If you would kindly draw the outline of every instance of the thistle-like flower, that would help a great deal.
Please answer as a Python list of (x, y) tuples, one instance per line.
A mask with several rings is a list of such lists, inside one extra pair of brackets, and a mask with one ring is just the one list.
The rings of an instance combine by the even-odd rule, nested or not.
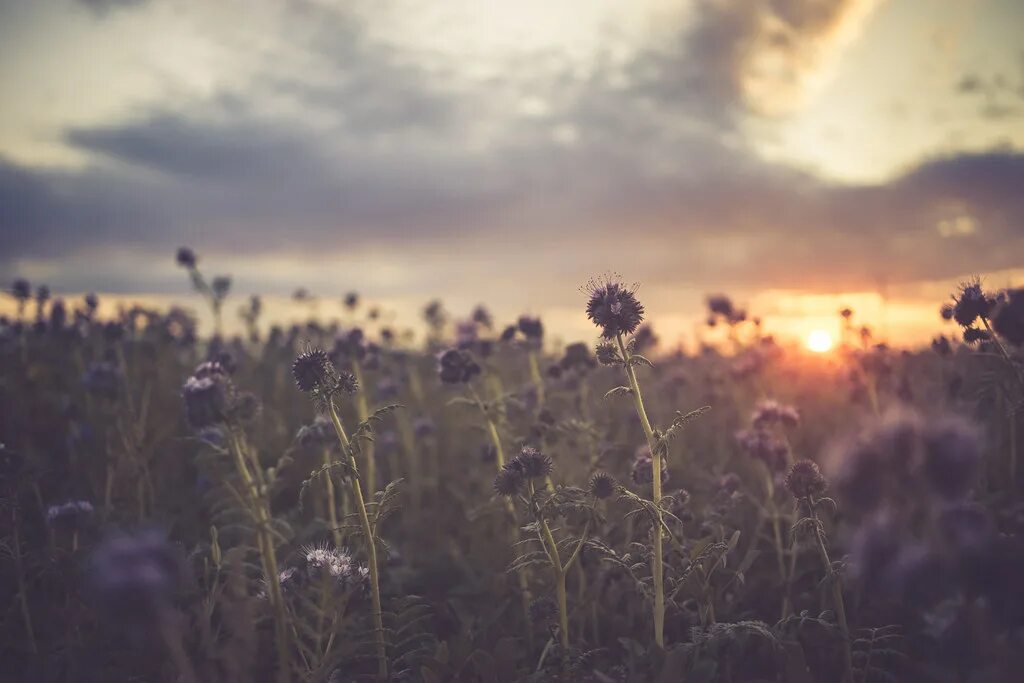
[(493, 482), (493, 487), (496, 493), (502, 496), (509, 497), (517, 495), (522, 489), (524, 482), (522, 474), (518, 469), (511, 468), (509, 463), (498, 472)]
[(785, 486), (792, 496), (798, 500), (813, 496), (819, 496), (827, 489), (827, 483), (818, 466), (814, 461), (805, 459), (795, 462), (790, 468), (785, 479)]
[(601, 331), (602, 338), (613, 339), (620, 334), (628, 335), (636, 331), (644, 317), (644, 308), (635, 295), (636, 286), (628, 287), (616, 280), (608, 278), (601, 280), (592, 280), (586, 287), (589, 297), (586, 308), (587, 316)]
[(358, 382), (353, 374), (346, 372), (338, 372), (325, 351), (320, 348), (311, 348), (294, 359), (292, 366), (292, 372), (298, 388), (302, 391), (326, 399), (337, 393), (355, 393), (358, 389)]
[(550, 475), (553, 469), (553, 463), (550, 457), (542, 453), (535, 448), (528, 446), (524, 446), (521, 451), (507, 466), (518, 471), (522, 477), (530, 479), (546, 477)]
[(955, 297), (955, 304), (953, 310), (953, 317), (963, 328), (969, 328), (980, 317), (984, 318), (988, 316), (995, 303), (993, 299), (983, 291), (980, 280), (976, 279), (962, 284), (958, 293)]
[(604, 472), (597, 472), (590, 479), (588, 488), (591, 495), (599, 499), (606, 499), (615, 494), (618, 490), (618, 485), (614, 477)]

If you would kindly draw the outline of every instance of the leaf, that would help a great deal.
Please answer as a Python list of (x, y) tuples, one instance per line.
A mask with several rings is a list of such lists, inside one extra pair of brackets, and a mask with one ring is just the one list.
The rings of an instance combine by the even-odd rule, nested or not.
[(605, 399), (621, 395), (631, 394), (632, 392), (630, 388), (625, 386), (618, 386), (608, 391), (604, 396)]

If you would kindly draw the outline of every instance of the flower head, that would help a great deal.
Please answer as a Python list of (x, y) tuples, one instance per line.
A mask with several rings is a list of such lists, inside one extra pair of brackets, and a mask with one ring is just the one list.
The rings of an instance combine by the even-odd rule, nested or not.
[(518, 471), (525, 478), (543, 478), (549, 476), (553, 469), (553, 463), (550, 457), (542, 453), (535, 448), (528, 446), (524, 446), (521, 451), (507, 466)]
[(968, 328), (980, 317), (984, 318), (988, 316), (995, 302), (992, 298), (986, 295), (979, 280), (976, 279), (962, 284), (959, 291), (955, 297), (955, 304), (953, 310), (953, 317), (963, 328)]
[(993, 317), (992, 325), (996, 333), (1015, 346), (1024, 346), (1024, 288), (1007, 290), (1006, 301), (998, 307)]
[(441, 354), (438, 358), (438, 373), (442, 382), (448, 384), (454, 384), (467, 383), (480, 373), (481, 369), (469, 353), (458, 349), (449, 349)]
[(527, 340), (536, 341), (542, 339), (544, 330), (542, 322), (539, 318), (524, 315), (519, 317), (517, 324), (518, 329)]
[(590, 493), (598, 499), (605, 499), (610, 497), (615, 494), (618, 489), (618, 485), (614, 477), (604, 472), (597, 472), (590, 479), (588, 488)]
[(180, 247), (177, 252), (176, 259), (177, 264), (185, 268), (194, 269), (197, 265), (198, 259), (193, 250), (187, 247)]
[(628, 287), (616, 280), (607, 278), (602, 280), (592, 280), (587, 286), (589, 297), (586, 309), (588, 318), (601, 330), (601, 335), (610, 340), (620, 334), (629, 335), (636, 331), (644, 317), (644, 308), (635, 295), (636, 286)]
[(623, 361), (618, 349), (614, 343), (606, 341), (602, 341), (596, 346), (595, 351), (596, 359), (602, 365), (607, 366), (622, 365)]
[(827, 483), (818, 466), (814, 461), (804, 459), (796, 462), (790, 467), (785, 479), (785, 485), (787, 489), (794, 498), (801, 499), (811, 496), (820, 496), (827, 487)]
[(522, 474), (518, 469), (511, 468), (507, 465), (497, 473), (493, 482), (493, 487), (496, 493), (502, 496), (509, 497), (515, 496), (521, 491), (524, 481)]

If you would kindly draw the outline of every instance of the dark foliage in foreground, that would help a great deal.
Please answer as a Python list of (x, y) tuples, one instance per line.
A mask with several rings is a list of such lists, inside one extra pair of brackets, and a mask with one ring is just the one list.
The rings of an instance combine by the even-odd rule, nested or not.
[[(948, 327), (961, 326), (964, 344), (943, 335), (928, 350), (902, 352), (871, 345), (869, 332), (854, 332), (852, 310), (839, 312), (846, 342), (833, 355), (813, 356), (774, 344), (727, 296), (709, 297), (710, 324), (726, 328), (727, 341), (694, 354), (651, 354), (656, 341), (634, 289), (604, 280), (585, 291), (598, 345), (545, 348), (542, 321), (528, 316), (503, 327), (482, 307), (454, 326), (439, 301), (424, 310), (429, 340), (419, 348), (352, 292), (344, 297), (347, 324), (318, 321), (260, 334), (258, 298), (241, 309), (246, 338), (200, 338), (190, 314), (133, 309), (103, 319), (95, 296), (74, 307), (20, 279), (10, 290), (19, 315), (0, 321), (0, 478), (2, 525), (0, 680), (21, 681), (590, 681), (995, 682), (1016, 680), (1024, 662), (1024, 516), (1019, 458), (1023, 438), (1022, 291), (991, 293), (972, 281), (942, 311)], [(204, 280), (196, 254), (184, 248), (176, 257), (219, 320), (231, 280)]]

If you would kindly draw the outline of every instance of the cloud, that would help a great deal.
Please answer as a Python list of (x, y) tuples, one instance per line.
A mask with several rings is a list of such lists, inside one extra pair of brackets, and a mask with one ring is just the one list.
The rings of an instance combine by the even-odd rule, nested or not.
[[(104, 277), (112, 287), (162, 291), (171, 275), (152, 266), (167, 262), (174, 248), (185, 243), (249, 276), (252, 285), (287, 292), (302, 284), (326, 291), (333, 276), (381, 277), (395, 293), (423, 291), (402, 272), (434, 287), (501, 282), (503, 292), (546, 297), (554, 277), (581, 283), (589, 273), (618, 268), (681, 290), (768, 286), (834, 290), (946, 277), (1015, 266), (1024, 261), (1023, 155), (1007, 151), (947, 155), (918, 163), (884, 184), (840, 184), (758, 157), (740, 125), (745, 110), (777, 111), (768, 90), (793, 103), (866, 21), (877, 2), (778, 0), (771, 2), (703, 2), (670, 37), (618, 58), (599, 59), (587, 69), (552, 54), (522, 55), (480, 78), (433, 54), (417, 52), (379, 37), (365, 15), (325, 3), (297, 3), (295, 12), (264, 18), (273, 30), (251, 47), (246, 67), (205, 91), (137, 105), (123, 116), (73, 125), (61, 131), (59, 139), (87, 163), (75, 168), (40, 167), (0, 159), (0, 268), (5, 274), (49, 264), (56, 285)], [(111, 253), (130, 254), (115, 275), (94, 272)]]

